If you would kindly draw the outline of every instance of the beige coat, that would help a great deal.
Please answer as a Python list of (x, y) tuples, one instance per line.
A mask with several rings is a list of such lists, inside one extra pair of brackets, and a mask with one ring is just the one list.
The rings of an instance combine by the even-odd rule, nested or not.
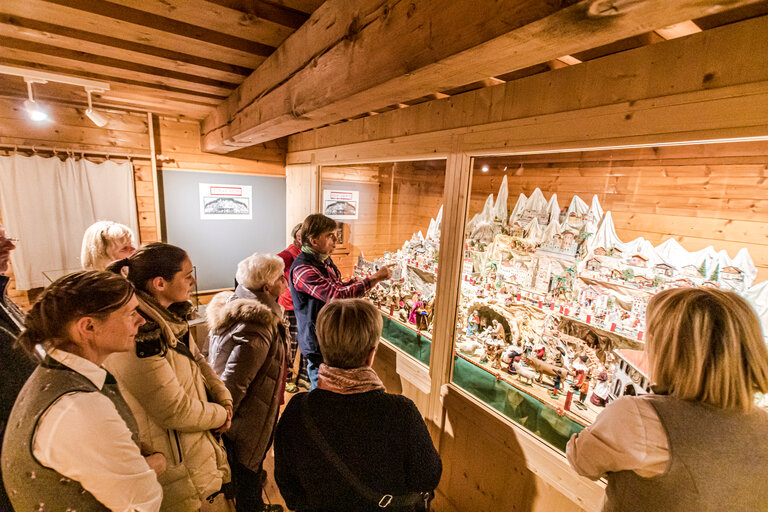
[(163, 487), (164, 496), (161, 510), (177, 512), (198, 511), (204, 499), (221, 489), (222, 483), (230, 481), (230, 473), (224, 448), (211, 432), (227, 421), (225, 406), (233, 404), (230, 393), (205, 361), (190, 334), (189, 340), (190, 350), (186, 350), (183, 344), (177, 342), (167, 323), (146, 311), (147, 305), (142, 303), (141, 310), (160, 324), (169, 350), (164, 354), (139, 359), (135, 351), (111, 355), (104, 365), (114, 376), (138, 423), (141, 443), (149, 450), (164, 453), (168, 469), (157, 478)]

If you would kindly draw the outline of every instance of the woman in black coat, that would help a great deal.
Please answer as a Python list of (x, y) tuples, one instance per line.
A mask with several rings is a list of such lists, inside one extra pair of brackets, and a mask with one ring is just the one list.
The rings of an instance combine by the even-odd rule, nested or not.
[(297, 395), (288, 404), (278, 424), (275, 442), (275, 478), (288, 507), (299, 512), (333, 511), (337, 512), (377, 510), (388, 504), (385, 510), (410, 511), (423, 510), (440, 480), (442, 465), (420, 413), (412, 401), (401, 395), (387, 394), (372, 366), (382, 326), (381, 316), (374, 306), (364, 299), (344, 299), (330, 302), (319, 313), (316, 328), (325, 363), (320, 366), (317, 390)]

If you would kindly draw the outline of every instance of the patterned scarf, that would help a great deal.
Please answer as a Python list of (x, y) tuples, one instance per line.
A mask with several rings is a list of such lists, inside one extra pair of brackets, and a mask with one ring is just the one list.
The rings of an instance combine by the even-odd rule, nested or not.
[(306, 253), (312, 255), (321, 262), (325, 263), (329, 256), (328, 254), (322, 254), (318, 252), (310, 246), (305, 246), (301, 247), (301, 252)]
[(140, 327), (135, 342), (156, 342), (161, 339), (162, 346), (174, 347), (179, 339), (185, 337), (189, 330), (189, 326), (186, 319), (193, 309), (193, 305), (188, 302), (173, 304), (167, 308), (163, 306), (149, 294), (138, 289), (136, 293), (139, 304), (139, 309), (147, 322)]
[(317, 388), (341, 394), (352, 394), (363, 393), (374, 390), (385, 390), (384, 385), (374, 370), (370, 367), (362, 367), (350, 369), (345, 369), (329, 366), (323, 363), (319, 368)]

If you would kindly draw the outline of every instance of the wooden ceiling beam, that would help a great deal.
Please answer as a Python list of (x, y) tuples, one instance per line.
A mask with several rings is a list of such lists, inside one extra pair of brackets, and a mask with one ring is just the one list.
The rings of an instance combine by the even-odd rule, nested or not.
[(626, 0), (584, 0), (564, 8), (561, 2), (542, 2), (530, 0), (469, 0), (410, 2), (383, 2), (379, 0), (329, 0), (313, 14), (312, 19), (298, 30), (224, 102), (203, 122), (203, 147), (205, 151), (222, 152), (292, 134), (401, 102), (405, 98), (416, 98), (436, 91), (445, 91), (492, 76), (497, 76), (591, 48), (717, 11), (749, 4), (756, 0), (732, 0), (726, 7), (718, 0), (648, 0), (641, 2)]
[[(202, 41), (224, 47), (266, 57), (274, 51), (275, 47), (213, 30), (200, 26), (157, 15), (149, 12), (104, 0), (46, 0), (46, 2), (121, 21), (173, 34), (178, 34), (198, 41)], [(146, 4), (146, 0), (137, 0)]]
[[(114, 3), (198, 27), (204, 27), (213, 31), (274, 47), (278, 46), (289, 36), (293, 33), (294, 29), (268, 19), (256, 16), (251, 13), (246, 14), (238, 10), (213, 2), (202, 0), (165, 0), (159, 1), (137, 0), (108, 0)], [(304, 20), (308, 17), (302, 13)]]
[(265, 57), (241, 50), (229, 48), (216, 44), (194, 39), (194, 34), (182, 35), (128, 22), (104, 15), (94, 14), (83, 10), (40, 0), (24, 0), (22, 1), (0, 1), (0, 14), (28, 19), (66, 27), (76, 27), (76, 30), (92, 34), (108, 34), (110, 38), (114, 38), (147, 46), (151, 46), (184, 54), (203, 55), (207, 59), (246, 68), (254, 69), (264, 62)]
[(269, 21), (296, 30), (310, 17), (305, 13), (285, 6), (275, 5), (268, 2), (257, 0), (208, 0), (208, 3), (212, 3), (247, 14), (247, 15)]
[(310, 16), (325, 0), (270, 0), (269, 3), (280, 6), (287, 7), (294, 10), (302, 12)]
[(97, 55), (130, 60), (137, 63), (163, 67), (167, 69), (239, 84), (254, 70), (197, 56), (127, 41), (100, 34), (91, 33), (71, 28), (0, 13), (0, 35), (47, 44)]
[[(160, 114), (177, 116), (181, 115), (194, 119), (202, 119), (212, 110), (213, 105), (202, 100), (188, 98), (178, 99), (176, 94), (164, 91), (147, 89), (115, 83), (110, 90), (102, 95), (94, 95), (94, 104), (95, 108), (135, 111), (150, 111)], [(49, 83), (35, 88), (35, 96), (36, 100), (44, 103), (53, 102), (60, 105), (64, 105), (86, 109), (87, 103), (83, 89), (61, 84)], [(1, 97), (16, 101), (21, 109), (23, 100), (27, 97), (26, 86), (21, 78), (0, 75), (0, 85)]]
[[(38, 54), (33, 54), (13, 49), (4, 49), (0, 56), (0, 64), (27, 68), (109, 82), (114, 92), (116, 83), (126, 84), (134, 87), (138, 90), (153, 90), (170, 92), (176, 94), (179, 99), (186, 98), (192, 101), (197, 100), (204, 100), (211, 104), (218, 104), (225, 96), (218, 94), (213, 94), (196, 90), (169, 85), (170, 80), (142, 81), (134, 79), (137, 74), (130, 72), (120, 73), (121, 77), (114, 74), (102, 74), (94, 71), (92, 66), (88, 66), (81, 63)], [(108, 71), (117, 71), (113, 69)]]
[(209, 87), (212, 92), (229, 94), (225, 91), (235, 89), (238, 84), (213, 79), (167, 69), (99, 55), (69, 49), (51, 45), (4, 36), (0, 36), (0, 47), (26, 51), (83, 62), (91, 67), (100, 66), (134, 72), (138, 76), (153, 76), (171, 79), (176, 82), (182, 82)]

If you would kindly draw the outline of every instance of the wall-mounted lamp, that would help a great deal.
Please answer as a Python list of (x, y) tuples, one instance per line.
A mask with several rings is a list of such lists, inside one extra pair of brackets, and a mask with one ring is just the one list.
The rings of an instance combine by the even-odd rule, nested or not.
[(93, 110), (91, 93), (96, 92), (103, 92), (111, 89), (108, 83), (31, 69), (0, 65), (0, 74), (4, 74), (22, 77), (27, 84), (28, 94), (28, 99), (24, 101), (24, 107), (33, 121), (42, 121), (48, 118), (47, 114), (34, 99), (31, 84), (35, 83), (44, 84), (48, 82), (52, 82), (72, 85), (83, 87), (87, 93), (88, 103), (88, 108), (85, 113), (88, 118), (97, 126), (102, 127), (110, 120), (103, 114)]
[(32, 88), (32, 83), (46, 83), (46, 80), (25, 79), (28, 93), (28, 99), (24, 101), (24, 107), (32, 121), (41, 122), (48, 119), (48, 114), (34, 99)]
[(93, 89), (86, 87), (85, 89), (87, 94), (88, 104), (88, 108), (85, 113), (88, 118), (98, 127), (104, 127), (109, 120), (106, 116), (94, 110), (92, 106), (92, 98), (91, 96), (92, 92), (103, 92), (103, 90)]

